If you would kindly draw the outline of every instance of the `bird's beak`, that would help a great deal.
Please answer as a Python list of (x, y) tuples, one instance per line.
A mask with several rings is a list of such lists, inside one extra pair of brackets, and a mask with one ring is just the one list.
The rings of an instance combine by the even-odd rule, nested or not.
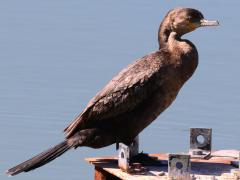
[(201, 20), (200, 21), (200, 27), (209, 26), (218, 26), (219, 24), (219, 22), (214, 20), (210, 20), (212, 21), (204, 19), (203, 19)]

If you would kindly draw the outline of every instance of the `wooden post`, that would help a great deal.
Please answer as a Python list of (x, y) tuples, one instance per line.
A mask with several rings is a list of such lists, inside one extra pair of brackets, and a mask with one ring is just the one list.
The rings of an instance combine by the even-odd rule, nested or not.
[(94, 180), (122, 180), (118, 178), (119, 177), (114, 176), (111, 174), (107, 172), (100, 167), (95, 166), (95, 171)]

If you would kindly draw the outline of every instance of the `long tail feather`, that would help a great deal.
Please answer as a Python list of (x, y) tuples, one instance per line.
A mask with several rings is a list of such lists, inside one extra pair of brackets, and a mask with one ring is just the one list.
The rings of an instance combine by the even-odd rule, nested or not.
[(40, 167), (49, 162), (53, 160), (61, 155), (73, 147), (67, 143), (67, 140), (66, 140), (47, 150), (32, 158), (10, 169), (6, 171), (7, 174), (11, 176), (18, 174), (22, 172), (27, 172), (39, 167)]

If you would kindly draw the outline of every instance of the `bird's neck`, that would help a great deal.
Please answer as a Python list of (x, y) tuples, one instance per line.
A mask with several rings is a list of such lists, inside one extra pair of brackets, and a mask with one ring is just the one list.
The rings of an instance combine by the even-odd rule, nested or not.
[(195, 70), (198, 64), (198, 53), (196, 48), (193, 43), (188, 40), (182, 39), (181, 40), (176, 32), (171, 32), (168, 38), (167, 44), (166, 46), (167, 50), (170, 54), (171, 58), (170, 59), (170, 63), (176, 67), (178, 67), (178, 69), (181, 79), (183, 83), (191, 77)]
[[(163, 48), (167, 46), (170, 34), (174, 32), (171, 24), (170, 17), (166, 16), (168, 17), (165, 17), (163, 21), (160, 25), (158, 33), (158, 37), (159, 49)], [(175, 33), (173, 38), (180, 40), (182, 35), (176, 34)]]
[[(176, 32), (171, 32), (168, 37), (168, 39), (166, 43), (165, 42), (164, 46), (167, 47), (170, 52), (173, 52), (173, 54), (182, 53), (180, 52), (187, 47), (184, 46), (190, 46), (187, 44), (179, 41), (180, 39), (177, 34)], [(179, 51), (176, 51), (177, 50)]]
[(181, 56), (184, 55), (188, 55), (193, 53), (197, 54), (197, 50), (193, 43), (190, 41), (185, 39), (181, 39), (181, 37), (175, 32), (171, 32), (168, 38), (168, 41), (163, 45), (169, 50), (167, 51), (172, 52), (172, 54)]
[(158, 33), (158, 37), (159, 49), (160, 49), (166, 46), (168, 39), (169, 36), (172, 31), (170, 25), (167, 24), (163, 21), (160, 26)]

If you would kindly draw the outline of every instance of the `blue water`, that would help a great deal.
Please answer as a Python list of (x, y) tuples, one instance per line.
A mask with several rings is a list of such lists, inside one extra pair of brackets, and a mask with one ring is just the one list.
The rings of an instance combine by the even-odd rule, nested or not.
[[(213, 127), (213, 149), (239, 149), (240, 105), (240, 73), (239, 69), (240, 65), (239, 53), (240, 47), (240, 16), (239, 9), (240, 1), (221, 1), (217, 0), (207, 1), (146, 1), (141, 0), (123, 1), (115, 1), (105, 0), (99, 1), (55, 0), (47, 1), (19, 0), (5, 1), (1, 0), (0, 5), (0, 148), (0, 179), (8, 179), (3, 172), (8, 168), (63, 140), (64, 137), (62, 131), (72, 120), (77, 114), (81, 112), (91, 98), (119, 71), (128, 64), (150, 52), (158, 48), (157, 39), (157, 32), (160, 22), (168, 10), (177, 6), (184, 6), (196, 8), (202, 11), (206, 18), (220, 20), (221, 27), (215, 28), (201, 28), (186, 36), (198, 47), (200, 63), (196, 72), (189, 82), (184, 86), (173, 105), (166, 111), (140, 135), (141, 146), (140, 150), (151, 153), (188, 151), (188, 127)], [(51, 163), (35, 171), (17, 176), (13, 179), (20, 180), (36, 180), (49, 179), (68, 180), (93, 179), (93, 168), (84, 161), (85, 157), (110, 155), (115, 154), (115, 145), (97, 150), (84, 147), (70, 151)]]

